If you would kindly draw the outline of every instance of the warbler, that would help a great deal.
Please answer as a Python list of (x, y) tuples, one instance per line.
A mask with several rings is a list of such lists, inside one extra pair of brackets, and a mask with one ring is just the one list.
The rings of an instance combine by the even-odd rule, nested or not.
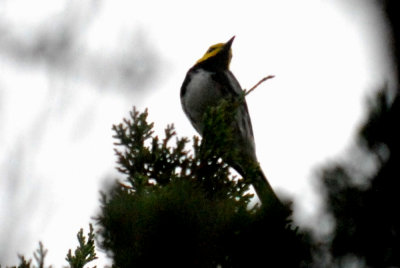
[[(240, 157), (235, 157), (229, 164), (240, 174), (251, 182), (259, 198), (263, 205), (271, 206), (277, 203), (281, 204), (279, 200), (266, 178), (258, 163), (255, 147), (252, 125), (243, 91), (238, 81), (229, 69), (230, 64), (232, 57), (232, 52), (231, 47), (235, 37), (234, 35), (228, 42), (212, 45), (187, 73), (181, 88), (180, 97), (183, 110), (193, 126), (200, 135), (203, 135), (204, 127), (204, 116), (210, 107), (216, 107), (222, 100), (235, 101), (239, 101), (239, 105), (236, 112), (233, 122), (231, 122), (232, 132), (234, 136), (235, 145), (240, 153)], [(256, 166), (256, 172), (250, 172), (248, 171)], [(249, 174), (253, 175), (253, 178), (248, 178)]]

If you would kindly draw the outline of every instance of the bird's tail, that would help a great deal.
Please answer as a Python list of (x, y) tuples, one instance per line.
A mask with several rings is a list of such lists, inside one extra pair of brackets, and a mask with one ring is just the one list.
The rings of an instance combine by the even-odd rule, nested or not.
[(262, 170), (258, 163), (255, 165), (246, 161), (248, 163), (244, 166), (248, 166), (246, 169), (242, 167), (244, 165), (236, 165), (237, 162), (233, 165), (234, 169), (240, 173), (243, 177), (250, 181), (254, 188), (258, 197), (262, 204), (266, 208), (273, 208), (284, 207), (283, 203), (280, 200), (272, 188)]
[(252, 178), (252, 184), (257, 194), (257, 195), (261, 202), (264, 207), (272, 208), (273, 207), (283, 206), (282, 202), (280, 200), (272, 188), (262, 170), (259, 166), (254, 172), (249, 172), (254, 174), (249, 174)]

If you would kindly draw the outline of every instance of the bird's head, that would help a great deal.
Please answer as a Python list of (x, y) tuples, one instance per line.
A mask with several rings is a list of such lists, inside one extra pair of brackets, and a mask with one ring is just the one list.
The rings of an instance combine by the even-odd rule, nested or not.
[(225, 43), (219, 43), (211, 46), (202, 57), (196, 63), (196, 65), (201, 65), (205, 67), (208, 67), (212, 69), (229, 69), (230, 61), (231, 63), (232, 53), (231, 46), (235, 37), (234, 35), (230, 40)]

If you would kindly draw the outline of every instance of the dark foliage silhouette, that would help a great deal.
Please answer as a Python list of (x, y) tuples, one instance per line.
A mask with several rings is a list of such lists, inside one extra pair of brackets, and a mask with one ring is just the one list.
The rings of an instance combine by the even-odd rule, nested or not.
[[(223, 119), (219, 124), (210, 126), (217, 135), (206, 143), (200, 143), (196, 137), (193, 144), (193, 154), (186, 150), (187, 139), (176, 139), (176, 145), (170, 145), (175, 134), (172, 126), (167, 127), (164, 140), (160, 140), (152, 134), (152, 125), (146, 122), (147, 113), (139, 113), (134, 110), (131, 114), (131, 118), (114, 127), (117, 141), (118, 170), (127, 176), (123, 184), (117, 183), (111, 191), (103, 195), (101, 213), (98, 218), (102, 240), (101, 245), (112, 257), (116, 267), (155, 267), (162, 266), (185, 267), (241, 267), (257, 265), (276, 267), (299, 267), (306, 266), (310, 259), (307, 237), (295, 228), (288, 219), (289, 213), (281, 208), (264, 210), (258, 207), (249, 210), (250, 195), (246, 192), (249, 182), (237, 178), (233, 180), (229, 176), (229, 168), (221, 159), (220, 155), (231, 153), (224, 146), (230, 145), (230, 133), (225, 130)], [(219, 117), (217, 112), (209, 122), (214, 123)]]
[[(370, 267), (400, 267), (400, 216), (399, 212), (400, 196), (398, 192), (400, 184), (400, 132), (398, 126), (400, 115), (400, 104), (399, 85), (391, 86), (387, 86), (380, 90), (369, 102), (368, 115), (366, 120), (360, 129), (357, 141), (359, 148), (366, 154), (369, 159), (374, 159), (375, 171), (368, 174), (360, 172), (367, 163), (353, 156), (352, 163), (340, 163), (327, 168), (323, 171), (322, 178), (327, 195), (327, 209), (334, 217), (336, 224), (329, 247), (335, 263), (339, 265), (344, 258), (354, 256), (360, 259)], [(400, 77), (399, 72), (399, 46), (400, 20), (396, 11), (397, 1), (379, 1), (383, 10), (386, 14), (392, 37), (389, 41), (392, 49), (392, 59), (395, 66), (394, 79), (397, 83)]]

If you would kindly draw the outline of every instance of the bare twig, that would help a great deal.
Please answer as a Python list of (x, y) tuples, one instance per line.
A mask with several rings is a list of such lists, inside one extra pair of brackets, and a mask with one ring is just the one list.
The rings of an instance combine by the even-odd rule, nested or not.
[(274, 75), (270, 75), (268, 76), (267, 76), (263, 78), (255, 85), (250, 89), (248, 90), (244, 90), (244, 95), (246, 96), (259, 86), (259, 85), (267, 80), (271, 79), (275, 77)]

